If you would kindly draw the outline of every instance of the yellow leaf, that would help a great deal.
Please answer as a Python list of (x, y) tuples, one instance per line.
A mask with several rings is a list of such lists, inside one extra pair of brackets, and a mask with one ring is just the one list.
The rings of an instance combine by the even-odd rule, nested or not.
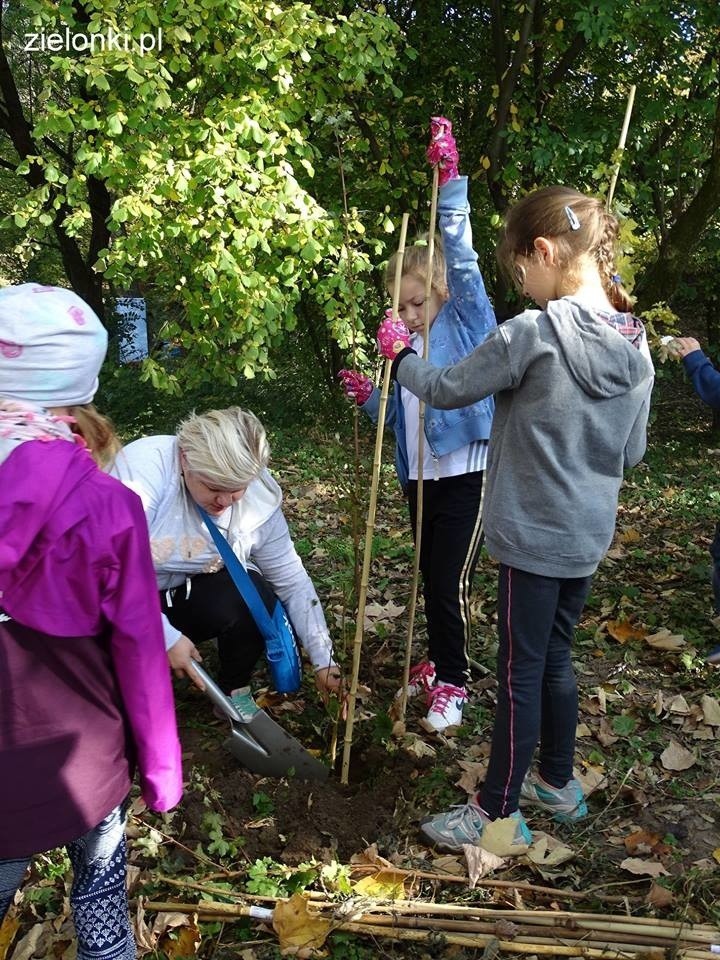
[(555, 25), (555, 29), (557, 32), (561, 32), (563, 30), (564, 26), (564, 21), (561, 17), (556, 21)]
[(639, 542), (642, 538), (641, 534), (634, 528), (630, 527), (625, 529), (618, 534), (618, 540), (626, 543)]
[(331, 931), (331, 923), (316, 914), (311, 914), (308, 909), (308, 900), (297, 892), (287, 901), (277, 903), (273, 913), (273, 926), (278, 936), (281, 952), (290, 948), (305, 949), (320, 949)]
[(720, 848), (716, 848), (713, 852), (712, 856), (719, 864), (720, 862)]
[(160, 947), (169, 960), (181, 960), (181, 958), (194, 958), (201, 943), (201, 935), (196, 923), (188, 925), (184, 925), (174, 931), (172, 936), (168, 934), (161, 939)]
[(363, 895), (379, 899), (401, 899), (405, 897), (404, 876), (390, 871), (380, 871), (373, 875), (367, 876), (356, 882), (353, 886), (354, 891)]
[(513, 119), (511, 126), (512, 130), (516, 132), (520, 132), (521, 128), (521, 127), (517, 120)]
[(517, 29), (513, 35), (512, 40), (517, 43), (520, 39), (520, 34), (518, 30)]
[(646, 635), (644, 631), (636, 627), (628, 621), (608, 620), (606, 624), (607, 631), (609, 635), (623, 645), (629, 640), (640, 640), (644, 639)]
[(491, 95), (494, 99), (499, 97), (500, 90), (499, 85), (495, 84), (492, 87), (491, 91)]
[(217, 37), (214, 42), (214, 48), (217, 53), (221, 54), (225, 53), (225, 47), (222, 41)]
[(490, 168), (491, 162), (488, 156), (483, 156), (481, 162), (482, 167), (486, 170)]
[(7, 915), (0, 926), (0, 960), (4, 960), (11, 945), (20, 926), (20, 921), (16, 917)]
[(518, 821), (511, 817), (491, 821), (483, 827), (480, 844), (485, 850), (499, 857), (516, 856), (523, 854), (528, 850), (528, 844), (514, 843), (518, 825)]
[(510, 104), (510, 105), (509, 109), (511, 114), (516, 114), (518, 111), (518, 107), (514, 104)]

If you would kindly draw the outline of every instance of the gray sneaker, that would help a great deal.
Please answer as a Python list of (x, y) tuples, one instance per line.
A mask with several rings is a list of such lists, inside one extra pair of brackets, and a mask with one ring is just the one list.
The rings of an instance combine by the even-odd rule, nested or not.
[(554, 821), (561, 822), (571, 822), (584, 818), (588, 813), (587, 806), (581, 786), (577, 779), (573, 778), (562, 788), (556, 788), (544, 782), (535, 771), (530, 771), (526, 776), (521, 787), (520, 802), (531, 804), (551, 814)]
[[(454, 852), (461, 852), (464, 844), (476, 845), (482, 834), (485, 825), (492, 820), (474, 803), (454, 806), (449, 812), (425, 819), (421, 823), (421, 831), (434, 847)], [(532, 844), (532, 835), (520, 812), (516, 811), (509, 816), (518, 822), (513, 844), (528, 845)]]

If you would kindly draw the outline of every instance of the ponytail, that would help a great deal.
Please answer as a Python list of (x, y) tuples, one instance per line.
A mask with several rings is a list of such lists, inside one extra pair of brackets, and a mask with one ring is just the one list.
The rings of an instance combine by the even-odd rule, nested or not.
[(92, 403), (68, 407), (68, 413), (75, 421), (71, 426), (72, 431), (83, 439), (98, 466), (105, 470), (111, 465), (121, 447), (120, 441), (110, 420), (99, 412)]

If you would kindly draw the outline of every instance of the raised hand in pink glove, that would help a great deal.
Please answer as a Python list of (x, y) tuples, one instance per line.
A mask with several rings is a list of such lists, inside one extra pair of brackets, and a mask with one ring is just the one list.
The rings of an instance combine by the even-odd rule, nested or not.
[(394, 319), (391, 308), (385, 311), (385, 318), (380, 325), (377, 332), (377, 339), (379, 352), (384, 357), (391, 360), (404, 349), (410, 346), (410, 334), (408, 328), (402, 320)]
[(373, 392), (374, 386), (372, 380), (360, 372), (352, 370), (343, 369), (338, 372), (338, 377), (341, 381), (344, 390), (347, 397), (354, 400), (358, 406), (365, 404)]
[(444, 117), (431, 117), (431, 140), (426, 152), (427, 161), (433, 166), (437, 165), (439, 169), (439, 182), (440, 186), (444, 185), (447, 181), (458, 177), (459, 156), (455, 140), (452, 134), (452, 123)]

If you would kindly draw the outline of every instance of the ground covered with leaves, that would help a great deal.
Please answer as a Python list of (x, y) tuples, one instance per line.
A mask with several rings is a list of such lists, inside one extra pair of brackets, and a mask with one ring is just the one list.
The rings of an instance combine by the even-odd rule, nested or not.
[[(447, 737), (431, 736), (421, 727), (422, 705), (411, 703), (404, 734), (397, 735), (391, 708), (400, 679), (412, 561), (407, 514), (390, 466), (383, 471), (361, 671), (362, 688), (347, 787), (338, 776), (345, 726), (336, 705), (322, 705), (308, 676), (296, 697), (260, 694), (267, 709), (287, 729), (335, 769), (325, 784), (259, 778), (240, 766), (223, 746), (227, 725), (214, 718), (209, 701), (185, 683), (176, 684), (187, 784), (183, 805), (165, 817), (151, 815), (136, 797), (130, 819), (132, 891), (140, 949), (151, 958), (191, 956), (269, 960), (279, 955), (276, 936), (249, 918), (215, 916), (206, 904), (285, 897), (299, 891), (336, 900), (391, 895), (468, 905), (585, 910), (717, 924), (720, 886), (720, 673), (703, 662), (708, 649), (720, 641), (720, 630), (713, 620), (708, 548), (720, 510), (720, 450), (714, 449), (707, 417), (677, 376), (670, 374), (657, 393), (649, 454), (624, 485), (615, 541), (599, 570), (574, 645), (581, 699), (575, 767), (588, 795), (589, 818), (573, 826), (559, 826), (540, 816), (528, 817), (537, 841), (523, 856), (498, 860), (440, 855), (424, 846), (416, 829), (420, 818), (466, 799), (483, 779), (495, 701), (495, 564), (483, 554), (475, 580), (473, 679), (462, 726)], [(352, 440), (315, 428), (274, 434), (274, 468), (285, 492), (286, 511), (300, 551), (322, 598), (344, 669), (349, 670), (354, 623), (356, 543), (362, 542), (372, 437), (363, 432), (357, 473)], [(0, 958), (71, 957), (66, 865), (61, 853), (37, 858), (30, 883), (0, 938)], [(324, 944), (325, 955), (356, 960), (372, 956), (475, 956), (477, 951), (449, 942), (445, 933), (402, 945), (337, 931)], [(189, 905), (175, 914), (151, 905), (169, 900)], [(425, 648), (421, 614), (414, 641), (418, 658)], [(259, 671), (256, 689), (268, 681)], [(211, 670), (214, 652), (205, 649)]]

